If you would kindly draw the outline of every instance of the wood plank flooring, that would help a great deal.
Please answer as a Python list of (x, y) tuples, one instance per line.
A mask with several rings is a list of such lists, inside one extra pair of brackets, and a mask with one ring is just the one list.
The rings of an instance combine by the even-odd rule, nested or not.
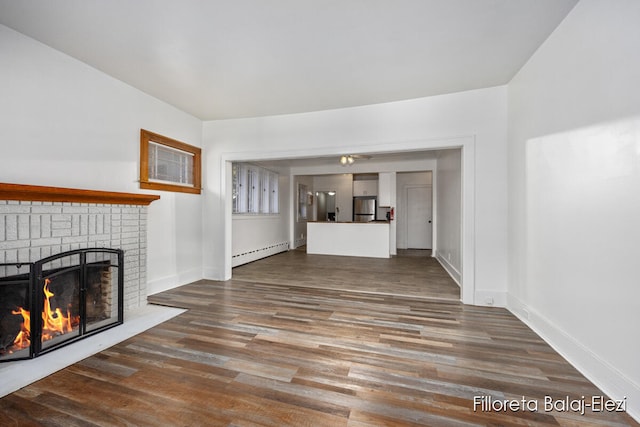
[(235, 268), (232, 273), (235, 280), (254, 281), (263, 283), (282, 284), (328, 289), (358, 291), (358, 292), (460, 301), (460, 288), (440, 265), (436, 259), (431, 257), (431, 251), (409, 250), (399, 250), (399, 256), (388, 259), (349, 257), (307, 254), (304, 247), (280, 254)]
[[(260, 280), (256, 271), (251, 272), (257, 280), (201, 281), (150, 297), (153, 303), (188, 308), (186, 313), (31, 385), (0, 400), (0, 425), (36, 426), (419, 426), (512, 425), (613, 426), (639, 425), (624, 413), (544, 412), (543, 398), (574, 399), (603, 394), (529, 329), (504, 309), (467, 306), (451, 301), (275, 284), (270, 260), (264, 260), (267, 280)], [(491, 396), (496, 399), (534, 400), (540, 402), (539, 411), (474, 411), (473, 396)]]

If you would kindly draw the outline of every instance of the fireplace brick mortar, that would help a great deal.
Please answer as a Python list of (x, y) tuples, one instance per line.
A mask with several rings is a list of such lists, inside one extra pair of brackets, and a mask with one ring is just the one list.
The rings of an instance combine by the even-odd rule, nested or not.
[(146, 304), (147, 290), (146, 268), (147, 244), (147, 207), (138, 205), (93, 204), (86, 203), (5, 201), (0, 199), (0, 263), (20, 263), (35, 262), (45, 257), (72, 250), (88, 248), (111, 248), (124, 250), (124, 307), (126, 311)]

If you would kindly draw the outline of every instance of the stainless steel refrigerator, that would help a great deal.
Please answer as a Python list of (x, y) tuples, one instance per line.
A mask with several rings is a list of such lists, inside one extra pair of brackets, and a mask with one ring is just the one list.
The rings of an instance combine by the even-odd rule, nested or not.
[(361, 196), (353, 198), (353, 222), (367, 222), (376, 220), (377, 198), (374, 196)]

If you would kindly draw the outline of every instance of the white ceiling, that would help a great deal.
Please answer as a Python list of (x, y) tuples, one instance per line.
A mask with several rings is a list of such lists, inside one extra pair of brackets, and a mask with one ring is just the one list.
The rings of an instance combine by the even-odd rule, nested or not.
[(175, 0), (0, 0), (0, 23), (40, 41), (201, 119), (208, 120), (304, 112), (394, 101), (506, 84), (574, 6), (576, 0)]

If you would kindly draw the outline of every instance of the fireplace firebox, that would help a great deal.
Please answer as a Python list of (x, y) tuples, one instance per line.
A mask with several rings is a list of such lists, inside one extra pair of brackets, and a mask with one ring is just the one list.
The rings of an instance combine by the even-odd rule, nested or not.
[(0, 264), (0, 362), (34, 358), (40, 355), (123, 323), (123, 312), (124, 252), (120, 249), (90, 248), (65, 252), (50, 256), (34, 263), (18, 263)]

